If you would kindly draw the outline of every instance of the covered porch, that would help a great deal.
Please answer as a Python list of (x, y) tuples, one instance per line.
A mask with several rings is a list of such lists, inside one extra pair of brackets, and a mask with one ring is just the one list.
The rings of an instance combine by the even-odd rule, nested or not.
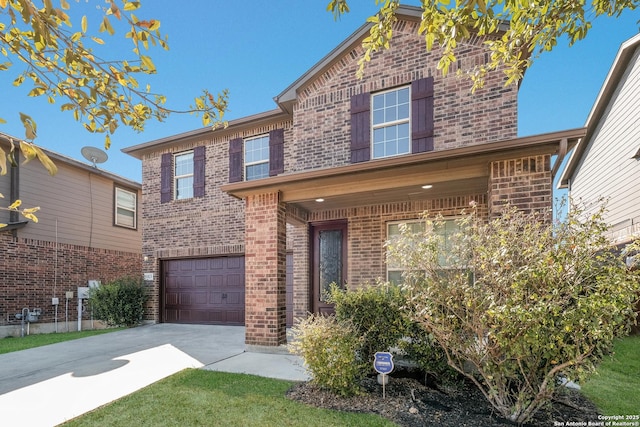
[(384, 159), (319, 170), (304, 171), (267, 178), (224, 185), (221, 190), (245, 201), (245, 259), (246, 295), (245, 305), (246, 345), (276, 346), (286, 343), (286, 297), (287, 253), (292, 254), (293, 295), (294, 315), (326, 311), (321, 297), (322, 281), (319, 275), (327, 269), (319, 260), (319, 242), (324, 231), (326, 239), (331, 239), (336, 264), (328, 274), (339, 275), (344, 285), (357, 286), (386, 276), (383, 247), (388, 222), (418, 218), (423, 211), (453, 216), (475, 201), (484, 215), (491, 216), (499, 214), (502, 205), (510, 203), (524, 210), (550, 210), (553, 203), (553, 179), (565, 155), (584, 134), (584, 129), (571, 130), (486, 144)]

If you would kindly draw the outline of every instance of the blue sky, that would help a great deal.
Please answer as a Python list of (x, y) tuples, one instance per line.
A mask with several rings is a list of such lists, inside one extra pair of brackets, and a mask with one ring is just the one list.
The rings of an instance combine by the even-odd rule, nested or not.
[[(229, 110), (225, 118), (229, 120), (277, 108), (273, 98), (356, 30), (376, 9), (375, 0), (350, 0), (351, 13), (336, 22), (326, 8), (327, 0), (288, 0), (244, 2), (213, 0), (143, 0), (141, 9), (134, 13), (141, 19), (160, 19), (162, 32), (169, 37), (170, 51), (158, 49), (150, 51), (159, 73), (149, 79), (153, 91), (165, 94), (168, 98), (168, 108), (187, 108), (204, 87), (215, 93), (227, 87), (230, 93)], [(639, 12), (628, 12), (618, 19), (604, 18), (596, 20), (587, 38), (570, 48), (563, 42), (552, 52), (543, 54), (526, 73), (519, 92), (519, 135), (524, 136), (579, 127), (583, 125), (621, 43), (638, 33)], [(49, 105), (45, 99), (30, 99), (25, 96), (27, 90), (14, 88), (11, 83), (16, 76), (10, 71), (0, 73), (1, 102), (0, 114), (8, 123), (0, 125), (0, 132), (24, 138), (24, 130), (18, 119), (19, 111), (31, 115), (38, 123), (38, 145), (82, 161), (80, 150), (83, 146), (103, 147), (103, 136), (90, 134), (68, 113), (60, 113), (58, 105)], [(190, 114), (172, 115), (165, 123), (150, 122), (142, 134), (121, 127), (113, 136), (109, 159), (101, 168), (133, 180), (141, 181), (141, 162), (121, 152), (122, 148), (188, 131), (202, 127), (200, 119)], [(103, 4), (102, 0), (80, 0), (71, 3), (74, 18), (88, 14), (90, 31), (99, 25), (97, 6)], [(122, 30), (113, 37), (104, 36), (111, 58), (132, 58)], [(410, 0), (404, 4), (420, 5), (420, 1)]]

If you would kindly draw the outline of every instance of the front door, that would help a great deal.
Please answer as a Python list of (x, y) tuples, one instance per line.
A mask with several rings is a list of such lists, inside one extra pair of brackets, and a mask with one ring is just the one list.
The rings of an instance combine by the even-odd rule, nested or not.
[(334, 312), (333, 305), (327, 302), (327, 295), (330, 290), (331, 284), (335, 283), (342, 289), (346, 283), (347, 271), (347, 222), (335, 222), (312, 225), (313, 246), (312, 251), (313, 257), (312, 304), (314, 313), (329, 314)]

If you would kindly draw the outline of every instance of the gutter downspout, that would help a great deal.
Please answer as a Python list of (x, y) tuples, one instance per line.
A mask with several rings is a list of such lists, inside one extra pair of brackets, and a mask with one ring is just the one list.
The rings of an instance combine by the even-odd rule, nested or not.
[[(20, 186), (19, 179), (19, 163), (15, 162), (11, 162), (10, 173), (10, 204), (12, 204), (19, 199), (19, 190)], [(9, 218), (9, 223), (15, 223), (19, 221), (19, 213), (14, 211), (10, 211)], [(12, 229), (12, 236), (14, 240), (17, 239), (17, 229)]]

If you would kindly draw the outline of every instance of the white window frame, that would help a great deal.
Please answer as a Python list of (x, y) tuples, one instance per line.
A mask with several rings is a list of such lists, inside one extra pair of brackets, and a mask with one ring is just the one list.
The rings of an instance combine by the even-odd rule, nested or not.
[[(243, 144), (243, 166), (244, 180), (246, 181), (264, 178), (270, 176), (268, 175), (269, 155), (269, 136), (270, 135), (266, 134), (244, 139)], [(246, 162), (247, 154), (247, 143), (257, 140), (266, 140), (267, 146), (267, 155), (266, 159), (261, 159), (256, 161)], [(253, 178), (249, 178), (247, 172), (249, 167), (254, 166), (261, 165), (266, 163), (267, 167), (267, 175)]]
[[(138, 195), (137, 191), (127, 189), (122, 187), (116, 186), (114, 194), (114, 225), (121, 227), (133, 229), (137, 229), (137, 207)], [(119, 213), (118, 212), (120, 209), (129, 212), (133, 213), (133, 225), (123, 224), (118, 221), (119, 217)], [(133, 207), (128, 206), (120, 205), (118, 196), (120, 192), (129, 194), (133, 195)]]
[[(379, 159), (403, 155), (412, 153), (411, 152), (411, 86), (407, 85), (375, 93), (371, 95), (371, 103), (370, 107), (371, 113), (371, 159)], [(376, 98), (381, 97), (384, 99), (385, 95), (394, 92), (398, 92), (406, 89), (408, 93), (407, 105), (408, 109), (407, 117), (405, 118), (391, 120), (378, 123), (374, 120), (376, 112), (380, 110), (374, 108)], [(407, 124), (408, 130), (408, 144), (406, 152), (399, 152), (392, 154), (386, 154), (376, 156), (376, 145), (375, 136), (376, 130), (383, 130), (390, 127), (402, 125), (403, 124)], [(395, 104), (397, 109), (399, 104)], [(388, 106), (384, 105), (383, 109)], [(396, 146), (398, 140), (396, 138)]]
[[(426, 224), (426, 221), (423, 219), (418, 219), (417, 218), (404, 220), (392, 221), (386, 223), (386, 233), (387, 241), (391, 239), (392, 236), (389, 235), (390, 225), (410, 224), (415, 224), (419, 223)], [(386, 277), (387, 281), (390, 281), (389, 274), (391, 272), (402, 272), (407, 270), (403, 268), (390, 266), (386, 262)], [(446, 223), (453, 222), (459, 219), (461, 217), (453, 216), (441, 218)], [(443, 264), (442, 269), (447, 269), (451, 267)], [(446, 240), (445, 243), (446, 246)]]
[[(174, 200), (180, 200), (194, 198), (193, 191), (194, 167), (194, 150), (189, 150), (191, 151), (187, 151), (174, 154), (173, 171), (173, 188)], [(191, 156), (191, 172), (179, 175), (177, 172), (178, 158), (184, 156)], [(178, 181), (186, 179), (190, 177), (192, 182), (191, 188), (191, 192), (186, 195), (181, 195), (178, 190)]]

